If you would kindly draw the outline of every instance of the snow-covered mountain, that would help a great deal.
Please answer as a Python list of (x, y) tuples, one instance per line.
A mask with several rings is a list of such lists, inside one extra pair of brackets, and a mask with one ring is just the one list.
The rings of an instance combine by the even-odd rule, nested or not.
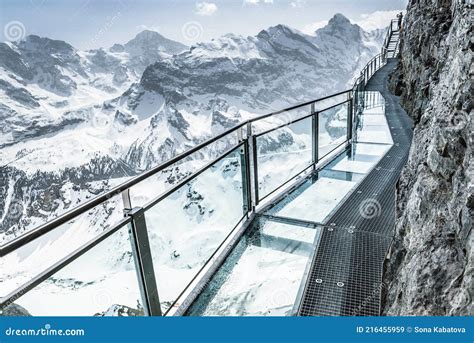
[[(281, 24), (259, 32), (256, 36), (246, 37), (230, 34), (187, 48), (181, 44), (167, 39), (155, 32), (145, 31), (126, 44), (116, 44), (107, 49), (80, 51), (65, 42), (30, 35), (19, 43), (0, 43), (0, 149), (0, 243), (8, 241), (22, 233), (47, 221), (136, 174), (177, 154), (246, 118), (347, 89), (366, 62), (379, 51), (383, 38), (381, 31), (367, 33), (341, 15), (337, 15), (324, 27), (309, 36)], [(196, 227), (206, 231), (208, 222), (218, 228), (219, 221), (231, 217), (227, 212), (231, 200), (223, 207), (222, 202), (210, 200), (228, 196), (233, 199), (241, 199), (236, 161), (225, 161), (206, 178), (208, 185), (191, 186), (176, 196), (164, 211), (176, 212), (175, 222), (183, 222), (183, 228)], [(109, 202), (71, 223), (60, 238), (47, 236), (41, 245), (52, 251), (52, 245), (65, 247), (65, 242), (83, 242), (122, 217), (119, 199), (112, 198)], [(215, 152), (211, 149), (207, 154), (197, 154), (195, 159), (169, 169), (152, 180), (152, 187), (145, 185), (134, 193), (134, 204), (142, 204), (204, 163)], [(182, 279), (200, 265), (184, 243), (178, 253), (173, 247), (183, 238), (175, 235), (163, 238), (158, 234), (158, 248), (168, 252), (159, 257), (171, 272), (182, 268)], [(46, 264), (41, 258), (29, 259), (25, 268), (7, 269), (11, 287), (27, 279), (26, 270), (40, 268), (37, 263)], [(288, 129), (283, 135), (286, 139), (270, 141), (305, 150), (310, 139)], [(113, 270), (125, 264), (130, 272), (134, 269), (126, 263), (128, 250), (116, 248), (127, 244), (125, 233), (109, 244), (109, 252), (122, 251)], [(208, 235), (201, 232), (191, 239), (195, 242), (214, 242), (223, 233), (210, 230)], [(51, 286), (68, 288), (71, 276)], [(104, 313), (115, 304), (94, 308), (95, 313)], [(134, 298), (119, 304), (133, 307), (137, 304)], [(154, 221), (167, 227), (167, 221), (157, 215)], [(15, 256), (2, 262), (14, 265)], [(93, 285), (95, 281), (89, 281), (83, 286)], [(115, 274), (120, 282), (123, 274)], [(209, 257), (202, 250), (202, 259)], [(96, 281), (104, 278), (100, 272)]]
[(380, 32), (367, 33), (341, 15), (336, 15), (326, 27), (315, 32), (315, 36), (307, 36), (281, 24), (262, 31), (254, 37), (245, 37), (229, 34), (206, 43), (198, 44), (171, 59), (158, 61), (146, 69), (139, 83), (135, 84), (118, 100), (118, 113), (130, 123), (137, 123), (142, 118), (150, 118), (150, 126), (140, 135), (125, 158), (127, 162), (145, 168), (173, 155), (186, 143), (193, 144), (197, 140), (213, 135), (225, 128), (231, 127), (250, 114), (269, 112), (349, 88), (354, 78), (369, 59), (379, 51), (382, 39)]
[[(65, 183), (72, 182), (80, 192), (87, 192), (86, 183), (117, 177), (127, 177), (148, 168), (253, 115), (278, 109), (348, 88), (360, 68), (378, 51), (382, 42), (382, 31), (366, 32), (338, 13), (329, 21), (328, 25), (309, 36), (283, 25), (267, 28), (251, 38), (228, 34), (208, 42), (197, 44), (188, 49), (184, 45), (167, 39), (155, 32), (145, 30), (126, 44), (116, 44), (108, 49), (79, 51), (65, 42), (30, 35), (19, 43), (0, 43), (0, 117), (3, 123), (0, 144), (0, 161), (9, 168), (2, 168), (0, 206), (3, 210), (0, 232), (17, 233), (39, 223), (30, 217), (38, 211), (25, 211), (37, 201), (30, 196), (55, 186), (57, 192)], [(9, 220), (8, 194), (26, 207), (21, 216), (27, 222), (12, 230), (13, 220)], [(59, 213), (48, 207), (43, 209), (40, 222)], [(46, 188), (37, 178), (53, 178), (57, 180)]]
[[(359, 70), (379, 49), (382, 39), (381, 31), (367, 33), (338, 13), (329, 21), (328, 25), (309, 36), (283, 25), (267, 28), (251, 38), (230, 34), (188, 48), (151, 31), (144, 31), (126, 44), (116, 44), (108, 49), (79, 51), (65, 42), (33, 36), (17, 43), (0, 43), (0, 117), (2, 121), (0, 144), (0, 161), (10, 167), (2, 169), (0, 206), (3, 210), (0, 232), (10, 231), (15, 220), (9, 220), (8, 194), (27, 209), (37, 202), (28, 195), (46, 192), (46, 187), (34, 180), (54, 178), (57, 182), (50, 183), (58, 191), (65, 183), (72, 182), (83, 192), (88, 182), (132, 175), (162, 161), (249, 116), (278, 109), (347, 88)], [(38, 211), (27, 211), (20, 216), (28, 222), (16, 233), (38, 223), (30, 217)], [(57, 214), (53, 208), (43, 208), (43, 220)]]
[(167, 58), (186, 49), (184, 45), (167, 39), (155, 32), (143, 31), (125, 45), (115, 45), (107, 50), (102, 49), (87, 51), (79, 51), (66, 42), (30, 35), (24, 40), (17, 43), (0, 43), (0, 91), (2, 101), (0, 105), (0, 118), (3, 123), (1, 130), (0, 147), (6, 146), (62, 130), (65, 126), (91, 120), (94, 115), (94, 105), (101, 105), (105, 100), (118, 96), (134, 82), (138, 80), (147, 66), (155, 61)]

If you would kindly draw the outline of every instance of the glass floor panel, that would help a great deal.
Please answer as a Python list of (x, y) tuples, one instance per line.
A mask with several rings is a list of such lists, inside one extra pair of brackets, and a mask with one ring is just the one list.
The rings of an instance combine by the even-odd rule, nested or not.
[(288, 204), (282, 209), (274, 214), (274, 215), (316, 222), (321, 223), (326, 218), (358, 182), (322, 177), (316, 181), (299, 196)]
[(379, 126), (381, 127), (370, 128), (369, 126), (369, 130), (367, 127), (362, 130), (358, 133), (358, 140), (359, 142), (368, 143), (374, 143), (393, 144), (392, 138), (389, 130), (383, 130), (383, 126)]
[(330, 168), (333, 170), (336, 170), (350, 172), (365, 174), (369, 173), (386, 153), (390, 149), (391, 145), (359, 144), (353, 144), (353, 153), (351, 157), (347, 156)]
[(189, 309), (186, 315), (197, 316), (283, 316), (291, 314), (307, 265), (320, 234), (320, 228), (302, 227), (274, 222), (260, 218), (255, 221), (232, 251), (218, 271), (212, 278), (208, 285)]
[(365, 99), (365, 105), (366, 107), (362, 112), (358, 119), (358, 127), (356, 135), (358, 142), (362, 142), (384, 144), (393, 144), (393, 142), (385, 114), (385, 103), (383, 97), (377, 92), (367, 92)]
[(365, 114), (361, 116), (362, 124), (365, 125), (386, 125), (386, 120), (384, 115), (369, 115)]
[(363, 110), (363, 114), (366, 115), (383, 115), (385, 114), (384, 105), (383, 103), (380, 103), (376, 105), (378, 106), (372, 108), (366, 109)]

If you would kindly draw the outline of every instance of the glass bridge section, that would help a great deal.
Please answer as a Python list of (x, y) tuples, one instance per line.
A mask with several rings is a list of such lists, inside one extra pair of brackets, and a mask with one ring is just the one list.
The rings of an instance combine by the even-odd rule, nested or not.
[[(361, 96), (363, 103), (363, 107), (358, 116), (355, 129), (355, 138), (347, 148), (321, 169), (314, 172), (300, 182), (289, 192), (274, 201), (262, 215), (258, 217), (237, 244), (188, 311), (187, 315), (212, 316), (237, 316), (250, 315), (254, 316), (291, 315), (307, 268), (317, 250), (322, 225), (356, 187), (384, 156), (391, 147), (392, 140), (385, 116), (385, 105), (383, 97), (377, 92), (363, 92)], [(337, 136), (335, 141), (325, 140), (331, 144), (339, 144)], [(320, 125), (319, 135), (324, 129), (328, 125)]]
[[(318, 223), (325, 223), (325, 219), (338, 207), (341, 202), (377, 164), (390, 148), (392, 140), (387, 122), (385, 118), (385, 105), (383, 97), (377, 92), (363, 92), (363, 100), (364, 108), (358, 117), (356, 133), (356, 141), (351, 144), (348, 149), (338, 156), (321, 170), (315, 173), (287, 196), (275, 204), (266, 212), (270, 215)], [(361, 137), (366, 139), (372, 143), (358, 141)], [(376, 125), (372, 125), (375, 121)]]
[(111, 180), (111, 188), (84, 202), (71, 203), (64, 213), (0, 243), (0, 315), (142, 315), (151, 316), (191, 314), (216, 315), (286, 315), (294, 313), (313, 255), (317, 252), (321, 228), (325, 221), (376, 165), (393, 143), (385, 115), (385, 103), (380, 93), (362, 91), (370, 78), (396, 51), (388, 50), (394, 31), (392, 21), (381, 53), (370, 60), (350, 89), (278, 111), (250, 118), (126, 180)]
[(387, 123), (385, 115), (385, 104), (382, 95), (378, 92), (364, 92), (364, 108), (363, 113), (358, 119), (357, 142), (362, 143), (394, 144), (393, 142), (388, 124)]

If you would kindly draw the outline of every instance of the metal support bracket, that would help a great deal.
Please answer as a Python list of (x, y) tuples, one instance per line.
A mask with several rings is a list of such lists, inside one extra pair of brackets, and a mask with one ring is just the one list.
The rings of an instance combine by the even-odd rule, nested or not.
[(257, 150), (257, 145), (256, 136), (253, 135), (252, 124), (248, 122), (247, 128), (248, 152), (248, 156), (250, 156), (249, 161), (250, 178), (251, 190), (250, 194), (251, 194), (252, 211), (254, 211), (259, 202), (258, 177), (258, 169), (257, 165), (258, 161)]
[(146, 316), (162, 316), (161, 308), (156, 281), (147, 229), (144, 212), (143, 208), (135, 208), (130, 210), (125, 210), (125, 216), (128, 216), (132, 218), (132, 222), (129, 226), (129, 231), (132, 248), (140, 290), (144, 304), (143, 305)]
[(245, 214), (248, 219), (252, 206), (251, 183), (250, 169), (249, 146), (249, 141), (248, 137), (244, 131), (244, 127), (239, 130), (239, 142), (243, 143), (242, 149), (240, 151), (240, 157), (242, 180), (243, 209), (244, 216)]
[(315, 105), (313, 102), (311, 105), (311, 113), (313, 114), (312, 119), (312, 153), (313, 151), (312, 158), (314, 169), (319, 159), (319, 112), (315, 112)]

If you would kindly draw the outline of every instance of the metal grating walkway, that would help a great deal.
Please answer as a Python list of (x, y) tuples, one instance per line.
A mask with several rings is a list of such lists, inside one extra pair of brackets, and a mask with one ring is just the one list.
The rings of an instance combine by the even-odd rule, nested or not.
[(380, 315), (380, 296), (382, 288), (382, 271), (384, 258), (391, 241), (395, 222), (395, 186), (408, 155), (412, 138), (412, 122), (400, 105), (398, 98), (388, 91), (388, 76), (396, 66), (397, 59), (390, 59), (387, 64), (374, 74), (366, 86), (366, 91), (379, 91), (385, 99), (386, 118), (395, 144), (331, 217), (324, 228), (317, 252), (313, 258), (298, 314), (303, 316), (336, 315), (351, 316), (355, 315), (366, 316)]

